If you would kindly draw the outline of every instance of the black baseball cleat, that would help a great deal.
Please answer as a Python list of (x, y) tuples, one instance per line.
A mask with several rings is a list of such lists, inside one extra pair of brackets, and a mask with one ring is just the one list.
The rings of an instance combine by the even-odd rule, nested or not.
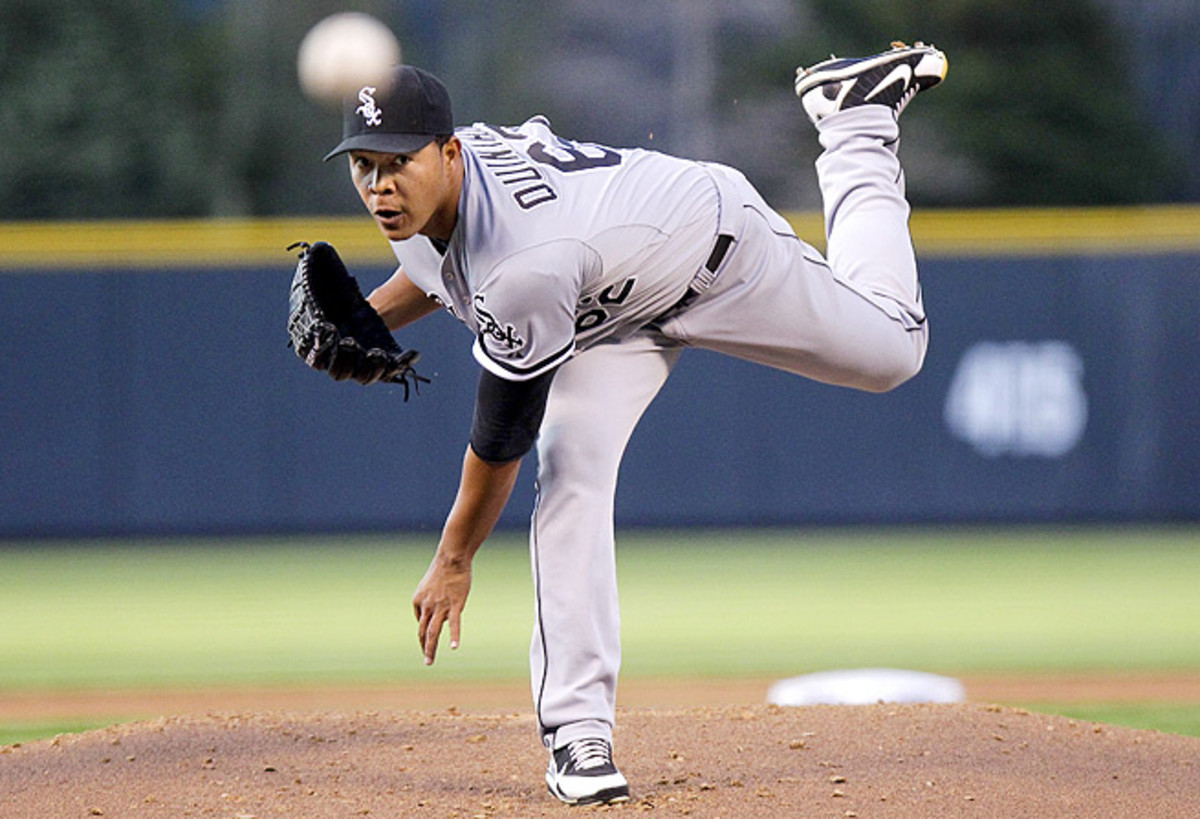
[(918, 41), (911, 46), (898, 42), (893, 42), (891, 50), (868, 57), (841, 59), (834, 57), (807, 68), (797, 69), (795, 89), (809, 117), (815, 124), (828, 115), (850, 108), (870, 104), (884, 105), (890, 108), (897, 117), (916, 94), (937, 84), (947, 75), (948, 61), (941, 51)]
[(607, 804), (627, 801), (629, 797), (628, 784), (613, 762), (611, 745), (606, 739), (588, 738), (574, 741), (551, 752), (549, 763), (546, 773), (546, 783), (550, 793), (565, 803), (572, 805)]

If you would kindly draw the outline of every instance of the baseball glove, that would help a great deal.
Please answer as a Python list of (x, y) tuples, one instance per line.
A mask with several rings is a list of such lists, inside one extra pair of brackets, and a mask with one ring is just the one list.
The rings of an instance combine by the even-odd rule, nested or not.
[(327, 243), (296, 242), (287, 249), (301, 248), (290, 291), (288, 328), (289, 344), (306, 364), (314, 369), (327, 372), (337, 381), (352, 379), (362, 384), (382, 382), (404, 385), (407, 401), (410, 387), (429, 380), (417, 374), (412, 367), (420, 356), (416, 350), (404, 350), (398, 345), (380, 316), (363, 296), (356, 280), (347, 270), (334, 248)]

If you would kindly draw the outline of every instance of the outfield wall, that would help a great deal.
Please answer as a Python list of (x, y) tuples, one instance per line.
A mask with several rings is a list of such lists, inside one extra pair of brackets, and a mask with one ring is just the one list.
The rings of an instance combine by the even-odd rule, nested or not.
[[(933, 336), (925, 371), (911, 383), (883, 397), (829, 387), (699, 351), (687, 353), (632, 440), (617, 501), (620, 523), (658, 526), (885, 522), (1200, 521), (1200, 332), (1200, 207), (1132, 210), (934, 212), (913, 218)], [(438, 530), (456, 486), (477, 374), (466, 331), (447, 316), (437, 315), (400, 334), (401, 344), (423, 350), (422, 370), (435, 379), (406, 405), (398, 388), (335, 383), (305, 368), (285, 345), (286, 296), (294, 259), (282, 249), (297, 238), (337, 243), (367, 290), (390, 273), (386, 246), (364, 220), (267, 220), (258, 222), (0, 224), (0, 311), (5, 327), (0, 358), (0, 537), (387, 529)], [(533, 500), (529, 463), (504, 524), (524, 526)], [(794, 217), (802, 236), (820, 235), (820, 218), (807, 213)]]

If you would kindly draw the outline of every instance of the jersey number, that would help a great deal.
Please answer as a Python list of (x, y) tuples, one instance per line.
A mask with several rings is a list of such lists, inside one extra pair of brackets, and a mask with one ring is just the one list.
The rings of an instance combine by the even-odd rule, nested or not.
[(535, 142), (528, 148), (528, 155), (536, 161), (553, 167), (564, 172), (572, 172), (601, 167), (607, 167), (621, 164), (622, 158), (619, 153), (604, 147), (595, 145), (581, 145), (559, 138), (556, 144), (549, 148), (542, 142)]
[[(549, 148), (542, 142), (535, 142), (528, 148), (528, 155), (537, 162), (551, 166), (563, 172), (572, 172), (617, 165), (622, 162), (622, 155), (616, 151), (597, 145), (582, 145), (558, 138), (553, 146)], [(584, 304), (599, 302), (600, 307), (593, 307), (576, 318), (576, 333), (593, 328), (607, 320), (610, 314), (607, 307), (622, 304), (628, 297), (637, 279), (631, 277), (618, 286), (613, 284), (600, 293), (596, 300), (585, 298)]]
[(611, 306), (618, 306), (624, 303), (629, 296), (636, 282), (636, 277), (630, 277), (619, 284), (613, 284), (603, 290), (594, 298), (589, 296), (582, 299), (580, 304), (588, 306), (599, 303), (600, 307), (594, 307), (579, 315), (576, 320), (576, 333), (591, 329), (608, 320), (610, 312), (607, 308)]

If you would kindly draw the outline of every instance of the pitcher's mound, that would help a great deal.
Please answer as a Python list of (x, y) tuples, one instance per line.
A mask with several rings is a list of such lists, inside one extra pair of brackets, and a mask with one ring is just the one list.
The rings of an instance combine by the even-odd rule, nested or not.
[(673, 711), (634, 709), (619, 713), (615, 757), (634, 790), (630, 803), (598, 809), (567, 809), (547, 794), (542, 780), (545, 760), (531, 716), (410, 713), (279, 713), (177, 718), (131, 724), (0, 749), (0, 817), (310, 817), (524, 817), (611, 814), (706, 817), (1125, 817), (1194, 817), (1200, 814), (1200, 739), (1100, 725), (980, 704), (880, 706), (697, 708)]

